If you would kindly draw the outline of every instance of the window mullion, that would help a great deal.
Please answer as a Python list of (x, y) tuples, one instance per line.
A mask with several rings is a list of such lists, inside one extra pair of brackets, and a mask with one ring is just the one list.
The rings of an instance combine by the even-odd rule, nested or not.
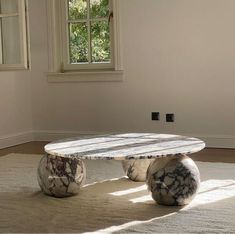
[(69, 20), (68, 18), (67, 22), (70, 23), (86, 23), (87, 21), (87, 19), (83, 19)]
[(89, 65), (92, 61), (92, 57), (91, 53), (92, 55), (91, 49), (92, 51), (91, 46), (91, 28), (90, 13), (90, 0), (87, 0), (87, 19), (88, 35), (88, 59)]
[[(71, 19), (73, 20), (67, 20), (69, 24), (70, 23), (86, 23), (88, 20), (89, 19), (75, 19), (77, 20)], [(91, 18), (93, 19), (89, 21), (91, 21), (95, 22), (100, 21), (108, 21), (108, 17), (104, 17), (102, 18)]]

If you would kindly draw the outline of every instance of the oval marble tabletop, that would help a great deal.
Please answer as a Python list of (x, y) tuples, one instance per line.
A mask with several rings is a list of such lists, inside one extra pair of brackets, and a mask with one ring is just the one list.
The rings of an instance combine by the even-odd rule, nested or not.
[(92, 159), (112, 159), (116, 160), (135, 159), (166, 157), (171, 155), (188, 154), (194, 153), (199, 151), (205, 147), (205, 143), (201, 140), (196, 138), (184, 136), (166, 134), (144, 133), (128, 133), (126, 134), (119, 134), (103, 135), (84, 137), (78, 137), (66, 139), (50, 143), (45, 146), (45, 151), (51, 155), (69, 158)]

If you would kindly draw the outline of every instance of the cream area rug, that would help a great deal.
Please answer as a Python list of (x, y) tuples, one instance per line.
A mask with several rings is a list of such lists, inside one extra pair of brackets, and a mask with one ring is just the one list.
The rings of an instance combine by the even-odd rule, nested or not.
[(37, 166), (42, 155), (11, 154), (0, 158), (0, 233), (88, 233), (159, 233), (235, 233), (235, 164), (215, 163), (196, 162), (201, 173), (201, 183), (200, 190), (195, 198), (188, 206), (182, 207), (168, 207), (155, 204), (146, 188), (144, 183), (129, 181), (123, 174), (121, 163), (117, 161), (104, 161), (100, 160), (92, 161), (85, 161), (87, 169), (87, 177), (86, 184), (82, 189), (79, 195), (67, 198), (55, 198), (42, 194), (37, 183)]

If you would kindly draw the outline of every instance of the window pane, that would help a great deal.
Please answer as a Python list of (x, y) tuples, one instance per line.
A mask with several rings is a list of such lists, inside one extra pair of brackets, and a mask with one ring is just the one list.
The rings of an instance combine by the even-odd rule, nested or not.
[(69, 16), (69, 20), (71, 20), (82, 19), (87, 18), (87, 0), (69, 0), (69, 10), (68, 14)]
[(70, 23), (69, 25), (69, 29), (70, 49), (70, 63), (77, 63), (88, 62), (88, 31), (86, 23)]
[(92, 42), (91, 40), (92, 48), (92, 62), (110, 62), (110, 41), (109, 26), (107, 21), (97, 21), (91, 23), (91, 36)]
[(7, 17), (1, 19), (0, 29), (1, 35), (1, 43), (0, 47), (1, 61), (2, 64), (17, 64), (21, 62), (20, 55), (20, 41), (19, 24), (18, 17)]
[(109, 13), (109, 0), (90, 0), (91, 17), (91, 18), (95, 18), (108, 17)]
[(18, 13), (18, 0), (0, 0), (0, 6), (1, 12), (2, 14), (11, 13)]

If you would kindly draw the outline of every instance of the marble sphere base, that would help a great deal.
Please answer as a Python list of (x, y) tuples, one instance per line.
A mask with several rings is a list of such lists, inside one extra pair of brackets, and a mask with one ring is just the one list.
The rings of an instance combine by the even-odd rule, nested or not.
[(66, 197), (76, 195), (79, 191), (85, 180), (86, 175), (86, 171), (84, 163), (80, 159), (72, 158), (66, 158), (49, 155), (45, 155), (41, 160), (38, 167), (38, 183), (42, 190), (45, 194), (57, 197)]
[(130, 159), (128, 160), (123, 160), (122, 163), (123, 168), (125, 173), (129, 178), (130, 180), (138, 182), (145, 182), (146, 180), (146, 173), (149, 166), (151, 162), (153, 162), (154, 159)]
[(156, 159), (149, 167), (147, 173), (147, 181), (148, 189), (152, 192), (152, 196), (155, 201), (159, 204), (164, 205), (179, 205), (179, 206), (188, 204), (194, 197), (199, 187), (200, 181), (200, 176), (199, 171), (195, 163), (190, 158), (185, 155), (181, 155), (179, 156), (175, 156), (163, 158)]

